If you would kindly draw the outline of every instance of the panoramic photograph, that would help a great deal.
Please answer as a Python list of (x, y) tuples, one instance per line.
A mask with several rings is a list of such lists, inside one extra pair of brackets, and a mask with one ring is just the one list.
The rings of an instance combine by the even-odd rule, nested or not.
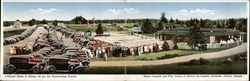
[(3, 2), (2, 18), (3, 22), (3, 39), (2, 43), (3, 69), (3, 74), (247, 74), (248, 62), (248, 55), (247, 51), (248, 43), (247, 39), (248, 25), (248, 2)]

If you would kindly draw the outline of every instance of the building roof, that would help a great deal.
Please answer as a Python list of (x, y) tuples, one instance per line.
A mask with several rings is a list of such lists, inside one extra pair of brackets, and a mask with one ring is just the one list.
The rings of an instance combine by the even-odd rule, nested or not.
[(141, 29), (141, 27), (134, 27), (131, 29), (129, 29), (133, 32), (142, 32)]
[[(203, 33), (207, 36), (221, 36), (236, 35), (242, 35), (246, 34), (245, 32), (241, 32), (238, 30), (231, 29), (217, 28), (200, 28), (200, 29), (202, 32)], [(157, 32), (154, 34), (167, 34), (176, 35), (174, 34), (183, 35), (188, 35), (189, 33), (189, 29), (191, 28), (185, 27), (176, 27), (178, 28), (168, 29), (164, 29)]]
[(18, 20), (13, 23), (15, 25), (22, 25), (22, 23)]

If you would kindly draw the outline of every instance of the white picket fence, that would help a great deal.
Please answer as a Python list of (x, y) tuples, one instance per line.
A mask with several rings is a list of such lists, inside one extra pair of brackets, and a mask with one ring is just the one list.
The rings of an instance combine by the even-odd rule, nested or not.
[[(235, 47), (242, 44), (242, 42), (240, 41), (234, 41), (236, 42), (226, 43), (208, 43), (207, 45), (207, 49), (217, 49), (220, 48), (218, 49), (223, 48), (230, 48)], [(178, 43), (177, 45), (179, 49), (191, 49), (188, 45), (188, 43), (184, 42), (180, 42), (182, 43)]]

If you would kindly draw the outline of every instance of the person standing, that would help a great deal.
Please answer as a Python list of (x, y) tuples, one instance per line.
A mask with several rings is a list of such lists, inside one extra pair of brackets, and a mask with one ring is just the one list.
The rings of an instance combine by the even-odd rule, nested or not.
[(141, 47), (138, 47), (138, 57), (141, 53)]
[(107, 60), (107, 54), (105, 48), (103, 46), (102, 53), (102, 54), (105, 59), (106, 62)]
[(134, 49), (132, 48), (130, 48), (131, 55), (134, 56), (135, 56), (134, 53)]
[(95, 48), (96, 56), (97, 59), (98, 57), (98, 55), (99, 51), (98, 53), (99, 49), (97, 48)]
[(11, 46), (10, 51), (10, 55), (13, 55), (14, 51), (13, 46)]

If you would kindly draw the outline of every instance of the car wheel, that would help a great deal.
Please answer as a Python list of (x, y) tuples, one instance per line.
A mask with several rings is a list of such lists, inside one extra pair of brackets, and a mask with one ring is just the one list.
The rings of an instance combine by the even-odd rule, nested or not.
[(48, 73), (55, 73), (56, 71), (56, 67), (52, 65), (51, 65), (49, 66), (48, 67)]
[(87, 66), (82, 66), (84, 67), (79, 67), (76, 69), (76, 73), (80, 74), (85, 72), (87, 68)]
[(36, 66), (32, 68), (32, 73), (37, 74), (40, 72), (40, 68), (37, 66)]
[(4, 69), (4, 73), (9, 74), (11, 74), (15, 72), (16, 70), (14, 65), (6, 65)]
[(69, 65), (68, 67), (70, 72), (73, 72), (75, 69), (75, 65)]

